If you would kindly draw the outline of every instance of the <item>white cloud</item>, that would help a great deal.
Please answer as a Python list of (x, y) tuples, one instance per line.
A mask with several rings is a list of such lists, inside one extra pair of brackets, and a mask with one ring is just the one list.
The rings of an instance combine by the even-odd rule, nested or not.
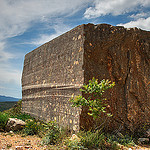
[(14, 57), (14, 55), (8, 52), (4, 51), (6, 44), (5, 46), (5, 42), (0, 42), (0, 63), (3, 63), (4, 61), (4, 63), (8, 61), (10, 59)]
[[(130, 16), (129, 17), (137, 20), (138, 19), (142, 18), (147, 17), (150, 15), (147, 13), (142, 12), (142, 13), (133, 14)], [(150, 12), (149, 11), (149, 13), (150, 13)]]
[(90, 19), (90, 18), (94, 18), (105, 15), (111, 14), (115, 16), (115, 15), (119, 15), (130, 12), (138, 10), (138, 7), (150, 7), (150, 1), (148, 0), (95, 0), (94, 5), (94, 6), (87, 8), (84, 14), (84, 17)]
[(88, 3), (89, 0), (75, 0), (77, 1), (71, 0), (54, 0), (56, 1), (50, 0), (17, 0), (13, 1), (7, 0), (0, 0), (0, 39), (5, 39), (7, 38), (16, 36), (23, 33), (24, 32), (29, 28), (34, 21), (39, 21), (37, 22), (44, 21), (45, 21), (46, 18), (52, 18), (56, 16), (59, 16), (75, 12), (79, 10), (83, 7), (85, 7), (84, 3), (85, 4)]
[(11, 84), (13, 83), (19, 85), (21, 85), (21, 71), (19, 70), (17, 70), (13, 68), (11, 68), (11, 65), (7, 64), (6, 65), (0, 66), (0, 72), (1, 70), (0, 77), (0, 82), (2, 83), (3, 82)]
[(123, 26), (127, 28), (136, 27), (140, 28), (144, 30), (149, 30), (150, 32), (150, 17), (146, 18), (145, 20), (145, 18), (141, 18), (135, 21), (132, 21), (125, 24), (118, 24), (118, 26)]
[(59, 23), (53, 26), (53, 27), (55, 31), (56, 32), (50, 35), (48, 34), (43, 34), (39, 36), (41, 37), (37, 37), (39, 38), (33, 40), (30, 44), (32, 44), (38, 46), (50, 41), (51, 40), (57, 37), (67, 31), (70, 30), (70, 26), (69, 28), (68, 26), (63, 24), (64, 23), (57, 22)]
[(15, 55), (11, 53), (5, 51), (5, 49), (7, 49), (6, 43), (4, 42), (0, 42), (0, 95), (12, 96), (17, 97), (21, 97), (20, 93), (21, 87), (21, 70), (16, 70), (18, 69), (13, 68), (12, 64), (9, 61), (9, 60), (15, 58)]
[(0, 95), (4, 95), (16, 97), (21, 97), (21, 92), (20, 94), (21, 90), (21, 70), (17, 70), (13, 68), (12, 68), (11, 64), (7, 64), (9, 63), (1, 65), (0, 66)]
[(149, 7), (150, 5), (150, 1), (148, 0), (141, 0), (141, 4), (142, 3), (144, 7)]

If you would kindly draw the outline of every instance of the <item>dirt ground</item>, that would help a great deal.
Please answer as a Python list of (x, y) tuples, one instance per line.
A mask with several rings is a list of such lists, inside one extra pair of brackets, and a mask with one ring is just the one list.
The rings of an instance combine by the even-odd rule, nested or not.
[[(49, 147), (45, 145), (41, 145), (41, 138), (40, 138), (36, 136), (27, 136), (23, 137), (20, 135), (12, 133), (13, 134), (7, 133), (0, 132), (0, 150), (51, 150), (49, 149), (54, 150), (60, 149), (58, 150), (63, 150), (66, 148), (60, 147), (60, 148), (57, 146), (49, 146)], [(121, 149), (124, 150), (150, 150), (150, 146), (142, 146), (142, 147), (140, 146), (128, 148), (123, 146), (121, 146)]]
[(5, 149), (14, 150), (23, 150), (28, 149), (43, 150), (45, 149), (46, 150), (46, 146), (42, 146), (41, 143), (41, 139), (39, 137), (35, 136), (29, 136), (23, 137), (20, 135), (14, 134), (4, 133), (0, 133), (0, 150), (7, 150)]

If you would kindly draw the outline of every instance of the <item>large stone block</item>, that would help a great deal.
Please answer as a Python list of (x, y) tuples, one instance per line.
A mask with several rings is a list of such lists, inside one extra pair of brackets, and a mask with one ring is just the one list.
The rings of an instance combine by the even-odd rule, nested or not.
[(81, 127), (88, 128), (94, 124), (93, 120), (86, 114), (87, 110), (86, 108), (72, 108), (69, 101), (68, 101), (72, 94), (77, 95), (82, 93), (78, 90), (83, 84), (88, 82), (92, 77), (94, 77), (100, 80), (104, 79), (108, 79), (116, 83), (115, 87), (106, 94), (110, 107), (109, 111), (113, 114), (112, 118), (108, 120), (105, 126), (107, 130), (110, 129), (112, 130), (117, 129), (128, 130), (134, 132), (138, 131), (143, 126), (150, 126), (150, 93), (149, 89), (150, 77), (150, 32), (135, 28), (127, 29), (123, 27), (117, 27), (105, 24), (94, 25), (92, 24), (88, 24), (79, 26), (32, 51), (25, 56), (24, 66), (22, 78), (22, 111), (44, 120), (55, 120), (64, 126), (68, 126), (77, 130)]

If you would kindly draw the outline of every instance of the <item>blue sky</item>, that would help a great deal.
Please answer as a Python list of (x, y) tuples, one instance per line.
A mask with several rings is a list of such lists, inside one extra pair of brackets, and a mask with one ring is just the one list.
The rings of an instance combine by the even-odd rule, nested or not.
[(23, 63), (25, 54), (31, 51), (37, 47), (47, 42), (73, 28), (79, 25), (89, 23), (99, 24), (102, 23), (106, 23), (117, 26), (119, 25), (124, 26), (127, 28), (133, 27), (137, 27), (145, 30), (150, 31), (150, 0), (0, 0), (0, 95), (12, 96), (14, 97), (21, 98), (21, 76), (23, 67)]

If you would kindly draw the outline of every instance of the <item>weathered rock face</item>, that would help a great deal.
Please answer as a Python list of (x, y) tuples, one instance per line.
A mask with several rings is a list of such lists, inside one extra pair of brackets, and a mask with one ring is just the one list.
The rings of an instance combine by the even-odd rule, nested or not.
[(68, 100), (71, 95), (81, 94), (78, 89), (83, 83), (87, 83), (92, 77), (98, 78), (99, 80), (108, 79), (116, 83), (115, 87), (109, 91), (106, 96), (108, 100), (113, 117), (107, 122), (106, 127), (108, 129), (126, 129), (135, 132), (143, 126), (150, 126), (150, 93), (149, 89), (150, 73), (150, 32), (141, 30), (136, 28), (128, 29), (121, 27), (115, 27), (110, 25), (102, 24), (98, 25), (88, 24), (79, 26), (70, 31), (47, 43), (26, 55), (25, 59), (22, 79), (23, 97), (23, 111), (46, 120), (55, 119), (63, 125), (68, 125), (77, 129), (80, 127), (87, 128), (93, 124), (93, 122), (90, 117), (86, 115), (86, 109), (72, 108)]
[(47, 121), (51, 120), (55, 120), (64, 126), (68, 126), (77, 130), (79, 129), (79, 121), (81, 109), (72, 108), (68, 100), (74, 92), (74, 95), (81, 94), (79, 91), (80, 86), (84, 83), (84, 71), (82, 67), (83, 65), (83, 52), (84, 52), (83, 48), (84, 44), (83, 45), (84, 40), (83, 35), (83, 26), (80, 26), (68, 32), (45, 44), (31, 52), (27, 54), (25, 58), (22, 79), (22, 98), (23, 102), (22, 103), (23, 111), (41, 119)]
[(94, 76), (100, 80), (104, 78), (107, 79), (107, 78), (116, 83), (116, 85), (108, 95), (107, 95), (113, 116), (114, 121), (113, 119), (108, 126), (116, 129), (120, 127), (126, 128), (132, 131), (136, 131), (140, 126), (147, 125), (150, 123), (150, 93), (149, 89), (150, 73), (150, 32), (143, 31), (137, 28), (131, 29), (126, 29), (122, 27), (115, 27), (108, 25), (98, 25), (96, 26), (90, 25), (85, 27), (85, 40), (84, 47), (85, 51), (84, 56), (85, 74), (84, 78), (86, 82)]

